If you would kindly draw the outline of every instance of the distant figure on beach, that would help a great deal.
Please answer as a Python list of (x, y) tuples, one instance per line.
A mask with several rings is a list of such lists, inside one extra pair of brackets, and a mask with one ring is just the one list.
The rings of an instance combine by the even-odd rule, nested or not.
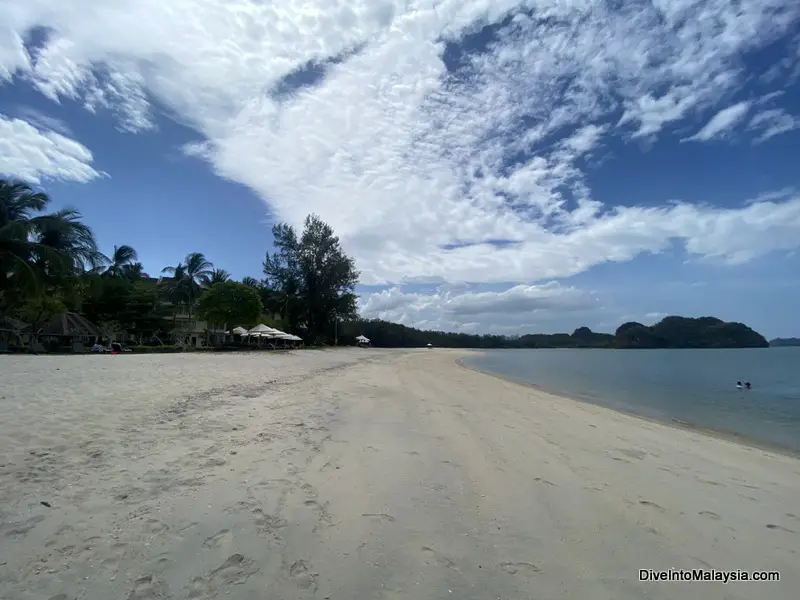
[(737, 381), (736, 385), (737, 389), (741, 390), (743, 386), (741, 381)]
[(752, 389), (751, 388), (751, 384), (749, 381), (745, 383), (745, 388), (748, 390)]

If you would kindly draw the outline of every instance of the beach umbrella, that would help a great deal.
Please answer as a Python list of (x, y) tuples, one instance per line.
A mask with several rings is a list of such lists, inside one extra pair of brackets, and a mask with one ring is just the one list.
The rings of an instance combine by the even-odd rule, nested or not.
[(230, 332), (236, 335), (246, 335), (249, 331), (244, 328), (240, 326), (235, 328)]
[(253, 333), (268, 333), (275, 330), (263, 324), (259, 324), (250, 329), (248, 332), (252, 334)]

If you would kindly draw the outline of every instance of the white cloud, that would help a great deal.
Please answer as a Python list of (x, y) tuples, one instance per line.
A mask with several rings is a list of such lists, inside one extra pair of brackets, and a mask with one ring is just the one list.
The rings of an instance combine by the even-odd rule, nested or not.
[(746, 115), (750, 108), (750, 102), (743, 101), (721, 110), (714, 115), (703, 128), (694, 135), (683, 141), (707, 141), (723, 137), (739, 123)]
[(68, 181), (87, 182), (101, 175), (91, 165), (93, 159), (92, 154), (86, 147), (71, 139), (55, 132), (37, 128), (25, 121), (0, 114), (0, 174), (38, 183), (44, 178)]
[[(741, 53), (765, 45), (799, 24), (793, 0), (767, 0), (734, 4), (726, 0), (619, 3), (620, 9), (589, 0), (312, 0), (306, 2), (241, 0), (77, 0), (70, 2), (32, 0), (0, 6), (0, 77), (24, 76), (52, 99), (74, 98), (93, 110), (114, 109), (124, 130), (152, 127), (151, 100), (197, 131), (204, 140), (184, 150), (209, 162), (219, 175), (244, 183), (262, 195), (277, 218), (299, 225), (308, 212), (317, 212), (336, 229), (348, 251), (355, 255), (367, 283), (414, 280), (529, 282), (573, 275), (605, 261), (627, 261), (642, 252), (661, 252), (677, 240), (693, 253), (732, 262), (786, 247), (800, 202), (800, 196), (731, 210), (685, 204), (648, 208), (603, 206), (592, 197), (579, 156), (597, 147), (601, 136), (626, 134), (646, 139), (713, 108), (743, 86)], [(464, 56), (459, 73), (448, 73), (444, 59), (446, 47), (483, 24), (499, 24), (512, 10), (517, 12), (482, 53)], [(270, 95), (285, 77), (308, 65), (347, 55), (331, 63), (316, 84), (277, 99)], [(33, 59), (23, 51), (22, 40), (36, 24), (52, 31)], [(498, 246), (496, 240), (514, 240), (514, 245)]]
[(795, 130), (800, 128), (800, 118), (795, 117), (778, 108), (765, 110), (758, 113), (751, 119), (748, 129), (761, 132), (755, 139), (755, 143), (762, 143), (775, 136)]
[(19, 106), (15, 111), (11, 111), (12, 115), (27, 122), (41, 130), (51, 130), (67, 137), (72, 137), (73, 133), (68, 125), (64, 122), (30, 106)]
[(592, 294), (554, 281), (539, 285), (517, 285), (502, 291), (482, 291), (475, 289), (454, 290), (443, 287), (432, 293), (404, 291), (397, 287), (362, 295), (359, 301), (359, 313), (366, 318), (378, 318), (424, 329), (504, 333), (519, 329), (521, 320), (527, 323), (529, 331), (558, 317), (591, 312), (599, 308), (599, 299)]

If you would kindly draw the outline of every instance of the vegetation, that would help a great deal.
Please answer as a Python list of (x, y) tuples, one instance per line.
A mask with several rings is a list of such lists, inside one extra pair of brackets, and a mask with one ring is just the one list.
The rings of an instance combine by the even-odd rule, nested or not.
[(439, 347), (470, 348), (696, 348), (767, 347), (767, 342), (763, 337), (744, 325), (737, 323), (727, 323), (711, 317), (697, 319), (678, 317), (667, 317), (651, 328), (635, 322), (622, 324), (614, 335), (594, 332), (586, 327), (577, 328), (573, 333), (529, 334), (519, 336), (477, 335), (421, 330), (379, 320), (355, 320), (343, 323), (340, 329), (340, 337), (344, 343), (353, 343), (356, 336), (362, 334), (370, 338), (372, 345), (380, 347), (422, 347), (429, 343)]
[[(417, 347), (427, 345), (466, 348), (678, 348), (767, 347), (766, 339), (746, 326), (709, 317), (697, 319), (669, 317), (650, 327), (634, 322), (622, 324), (613, 335), (593, 332), (585, 326), (568, 333), (507, 336), (423, 331), (396, 323), (362, 319), (357, 315), (355, 289), (359, 275), (352, 258), (345, 254), (331, 227), (314, 214), (306, 218), (302, 232), (282, 222), (272, 227), (275, 251), (264, 256), (262, 281), (249, 276), (236, 283), (226, 270), (217, 268), (201, 252), (192, 252), (176, 265), (164, 268), (160, 280), (147, 276), (132, 246), (116, 245), (108, 258), (99, 252), (90, 228), (82, 222), (80, 213), (69, 208), (48, 214), (49, 197), (23, 183), (0, 179), (0, 333), (20, 338), (20, 322), (27, 323), (34, 337), (51, 318), (67, 311), (79, 312), (109, 334), (116, 333), (138, 345), (156, 344), (167, 352), (184, 346), (190, 327), (198, 328), (196, 317), (212, 325), (249, 326), (259, 323), (302, 336), (310, 345), (325, 345), (337, 339), (343, 344), (353, 344), (357, 335), (366, 335), (376, 347)], [(796, 345), (799, 340), (773, 340), (773, 345)]]
[(225, 281), (213, 284), (209, 290), (200, 297), (197, 307), (199, 317), (210, 323), (223, 325), (232, 323), (253, 325), (257, 323), (263, 311), (263, 304), (257, 291), (252, 287), (234, 281)]
[(764, 337), (741, 323), (726, 322), (713, 317), (691, 318), (671, 316), (650, 327), (634, 322), (623, 324), (616, 330), (614, 346), (620, 348), (725, 348), (768, 347), (768, 343)]
[(354, 290), (359, 274), (352, 259), (343, 252), (338, 238), (334, 234), (332, 228), (315, 215), (310, 215), (305, 221), (303, 233), (299, 236), (291, 226), (284, 224), (275, 225), (272, 230), (276, 251), (271, 255), (267, 252), (263, 265), (265, 278), (264, 285), (267, 291), (266, 306), (287, 321), (291, 329), (297, 329), (302, 324), (313, 344), (333, 336), (334, 322), (339, 319), (349, 319), (356, 316), (356, 298)]
[(781, 347), (796, 346), (800, 346), (800, 338), (774, 338), (776, 339), (770, 340), (769, 345), (772, 347)]
[(50, 319), (66, 312), (78, 312), (109, 335), (119, 335), (136, 345), (153, 344), (171, 351), (163, 340), (172, 341), (179, 348), (184, 346), (190, 333), (198, 334), (199, 320), (218, 326), (251, 326), (259, 322), (322, 344), (334, 341), (334, 321), (356, 317), (354, 288), (359, 277), (353, 262), (343, 251), (332, 229), (315, 215), (309, 216), (301, 233), (282, 223), (273, 228), (276, 252), (266, 255), (263, 266), (264, 280), (246, 277), (240, 283), (232, 281), (229, 272), (216, 267), (200, 252), (192, 252), (174, 266), (165, 267), (159, 280), (148, 277), (133, 246), (117, 244), (108, 257), (99, 252), (92, 231), (71, 208), (48, 214), (49, 197), (24, 183), (0, 179), (0, 335), (21, 340), (23, 329), (35, 341), (37, 333)]

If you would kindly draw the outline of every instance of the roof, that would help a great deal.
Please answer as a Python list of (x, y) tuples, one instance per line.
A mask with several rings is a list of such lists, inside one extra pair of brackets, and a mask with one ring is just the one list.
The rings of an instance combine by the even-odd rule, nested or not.
[(0, 331), (10, 331), (14, 332), (21, 331), (29, 325), (19, 320), (12, 317), (5, 317), (0, 319)]
[(39, 331), (39, 335), (68, 336), (80, 336), (99, 337), (103, 335), (99, 327), (84, 317), (74, 312), (68, 312), (57, 316), (52, 319)]

